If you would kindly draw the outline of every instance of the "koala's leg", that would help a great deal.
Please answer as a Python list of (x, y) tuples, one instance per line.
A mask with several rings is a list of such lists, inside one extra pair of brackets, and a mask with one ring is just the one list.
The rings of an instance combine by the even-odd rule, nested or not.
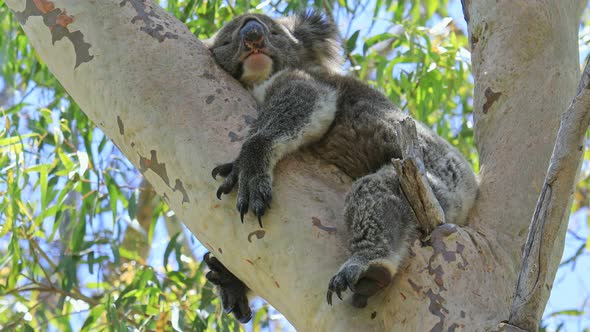
[(247, 294), (249, 290), (246, 285), (229, 271), (223, 264), (208, 251), (203, 258), (205, 262), (210, 270), (206, 275), (207, 279), (216, 286), (220, 298), (221, 298), (223, 310), (227, 313), (232, 313), (236, 319), (242, 323), (246, 323), (252, 318), (252, 312), (249, 306)]
[(353, 292), (352, 304), (356, 307), (365, 307), (368, 298), (389, 285), (393, 277), (407, 254), (410, 243), (415, 238), (416, 228), (416, 220), (412, 210), (399, 188), (399, 181), (393, 166), (386, 165), (377, 172), (358, 179), (353, 185), (351, 191), (346, 198), (345, 213), (346, 222), (351, 234), (350, 245), (351, 256), (341, 267), (330, 281), (327, 294), (327, 302), (332, 305), (332, 294), (335, 293), (342, 300), (341, 293), (348, 288)]
[(215, 168), (212, 173), (214, 177), (218, 174), (226, 177), (217, 192), (217, 196), (231, 192), (237, 183), (238, 186), (237, 207), (243, 223), (243, 217), (250, 209), (257, 216), (261, 226), (261, 217), (269, 207), (272, 196), (272, 172), (277, 162), (286, 155), (307, 144), (317, 141), (326, 133), (333, 121), (336, 112), (337, 92), (331, 88), (316, 81), (304, 72), (281, 72), (257, 89), (263, 90), (254, 93), (262, 104), (260, 113), (241, 149), (239, 156), (233, 163), (221, 165)]

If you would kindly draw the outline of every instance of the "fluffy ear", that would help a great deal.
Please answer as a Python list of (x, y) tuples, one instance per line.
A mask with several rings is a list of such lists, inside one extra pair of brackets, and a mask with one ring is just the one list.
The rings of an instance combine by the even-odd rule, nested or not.
[(294, 18), (293, 34), (296, 38), (305, 43), (322, 40), (339, 40), (338, 30), (334, 22), (321, 11), (312, 10), (299, 13)]
[(339, 33), (336, 24), (322, 12), (318, 11), (306, 11), (292, 17), (292, 25), (291, 30), (295, 38), (302, 43), (305, 49), (314, 50), (316, 61), (329, 69), (339, 71), (343, 61), (341, 54), (342, 53)]

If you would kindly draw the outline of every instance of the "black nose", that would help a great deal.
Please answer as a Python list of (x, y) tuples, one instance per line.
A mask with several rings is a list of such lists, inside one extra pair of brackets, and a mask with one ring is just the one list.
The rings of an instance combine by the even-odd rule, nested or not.
[(245, 44), (250, 48), (255, 47), (260, 48), (263, 46), (264, 36), (264, 29), (261, 23), (256, 20), (249, 20), (245, 24), (240, 31), (240, 36)]

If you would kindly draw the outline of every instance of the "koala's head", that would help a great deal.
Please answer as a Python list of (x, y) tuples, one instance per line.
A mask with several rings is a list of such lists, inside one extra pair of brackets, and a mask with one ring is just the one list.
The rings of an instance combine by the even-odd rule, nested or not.
[(225, 70), (247, 87), (264, 81), (274, 73), (287, 68), (311, 70), (330, 72), (338, 72), (342, 63), (340, 46), (337, 28), (333, 22), (320, 12), (313, 11), (279, 19), (273, 19), (265, 15), (257, 14), (246, 14), (238, 16), (226, 25), (211, 38), (205, 41), (206, 46), (210, 49), (216, 62)]

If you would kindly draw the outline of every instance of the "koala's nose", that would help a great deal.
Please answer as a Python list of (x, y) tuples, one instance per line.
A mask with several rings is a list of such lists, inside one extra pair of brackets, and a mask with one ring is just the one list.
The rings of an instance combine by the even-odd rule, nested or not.
[(264, 47), (264, 28), (261, 23), (256, 20), (249, 20), (245, 24), (240, 31), (240, 36), (246, 47), (250, 49), (258, 49)]

